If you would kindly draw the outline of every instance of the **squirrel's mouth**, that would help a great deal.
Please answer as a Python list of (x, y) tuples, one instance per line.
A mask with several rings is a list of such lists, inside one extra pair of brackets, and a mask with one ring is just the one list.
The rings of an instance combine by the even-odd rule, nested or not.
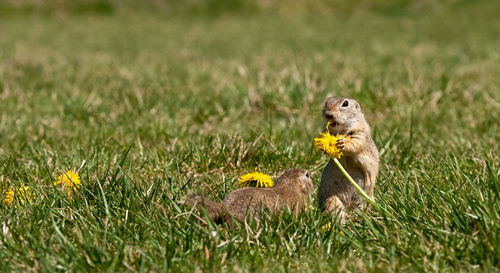
[(331, 134), (336, 136), (338, 133), (339, 128), (340, 130), (339, 126), (339, 123), (335, 121), (331, 120), (330, 119), (328, 128), (330, 132), (330, 134)]
[(330, 120), (328, 122), (328, 126), (331, 128), (335, 128), (338, 124), (336, 121)]

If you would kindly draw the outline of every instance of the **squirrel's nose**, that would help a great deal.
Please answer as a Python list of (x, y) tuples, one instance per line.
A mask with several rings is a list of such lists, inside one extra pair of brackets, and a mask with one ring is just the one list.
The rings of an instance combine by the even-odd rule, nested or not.
[(332, 112), (332, 113), (336, 111), (337, 111), (337, 109), (336, 105), (332, 103), (333, 104), (328, 105), (325, 107), (328, 112)]

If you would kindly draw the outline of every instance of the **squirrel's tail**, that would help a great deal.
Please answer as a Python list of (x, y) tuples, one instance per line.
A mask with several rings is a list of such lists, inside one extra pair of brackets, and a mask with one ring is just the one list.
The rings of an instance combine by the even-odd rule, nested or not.
[(218, 224), (220, 224), (225, 221), (231, 221), (231, 217), (225, 208), (222, 203), (215, 202), (211, 200), (207, 197), (200, 195), (190, 195), (185, 200), (184, 204), (190, 207), (196, 207), (200, 212), (203, 207), (208, 214), (211, 220)]

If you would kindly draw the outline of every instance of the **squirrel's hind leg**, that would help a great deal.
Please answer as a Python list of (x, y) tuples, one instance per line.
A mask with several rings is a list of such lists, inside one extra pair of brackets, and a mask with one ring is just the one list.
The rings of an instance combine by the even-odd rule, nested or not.
[(341, 223), (343, 223), (346, 216), (346, 214), (344, 210), (344, 205), (340, 199), (335, 195), (333, 195), (325, 200), (324, 206), (324, 210), (330, 214), (337, 214), (339, 218), (340, 216)]

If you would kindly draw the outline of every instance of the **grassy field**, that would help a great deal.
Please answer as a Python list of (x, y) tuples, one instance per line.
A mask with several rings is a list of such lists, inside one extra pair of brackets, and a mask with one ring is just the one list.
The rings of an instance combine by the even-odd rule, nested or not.
[[(177, 271), (364, 272), (404, 272), (500, 271), (500, 162), (499, 158), (500, 80), (500, 6), (494, 1), (465, 2), (451, 7), (406, 7), (364, 7), (313, 14), (314, 10), (249, 8), (234, 0), (234, 10), (215, 9), (217, 16), (184, 6), (178, 14), (162, 14), (162, 9), (126, 8), (98, 5), (74, 10), (0, 5), (0, 189), (2, 193), (12, 187), (29, 186), (37, 195), (32, 202), (0, 207), (0, 271)], [(288, 167), (308, 168), (317, 186), (327, 158), (313, 148), (312, 139), (322, 130), (321, 107), (326, 95), (347, 96), (357, 99), (364, 109), (382, 158), (374, 196), (388, 213), (371, 208), (342, 225), (316, 209), (316, 190), (309, 200), (313, 207), (295, 219), (287, 211), (237, 229), (211, 225), (200, 226), (196, 215), (180, 203), (190, 193), (204, 192), (217, 201), (236, 188), (240, 174), (257, 170), (276, 176)], [(83, 185), (71, 200), (52, 183), (63, 171), (79, 170)], [(319, 227), (334, 222), (330, 232), (320, 232)]]

